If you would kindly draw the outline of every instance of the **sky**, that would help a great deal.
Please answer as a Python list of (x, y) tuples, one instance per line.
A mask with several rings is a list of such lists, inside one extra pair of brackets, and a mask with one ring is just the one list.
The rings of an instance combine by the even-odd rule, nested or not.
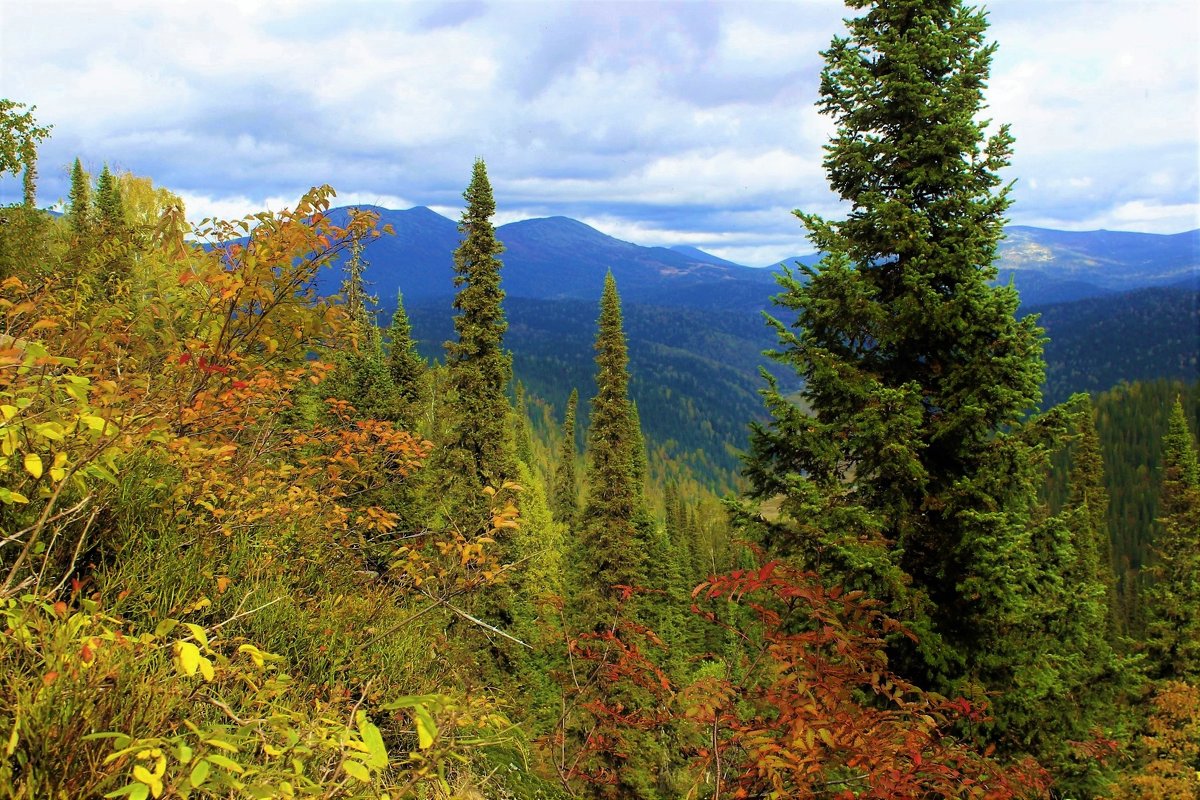
[[(47, 205), (67, 195), (69, 166), (77, 155), (93, 174), (104, 165), (148, 176), (183, 197), (192, 220), (288, 207), (312, 185), (331, 184), (340, 204), (371, 204), (400, 209), (423, 204), (456, 219), (475, 157), (485, 158), (498, 205), (497, 223), (553, 215), (574, 217), (616, 237), (646, 245), (689, 245), (755, 267), (812, 250), (793, 208), (837, 217), (845, 212), (827, 186), (820, 160), (833, 124), (815, 110), (822, 50), (852, 12), (833, 0), (710, 2), (365, 2), (142, 0), (87, 2), (0, 0), (0, 96), (37, 106), (36, 118), (55, 127), (40, 156), (39, 202)], [(1200, 227), (1200, 5), (1192, 0), (993, 0), (989, 37), (999, 43), (988, 90), (986, 117), (1011, 124), (1017, 142), (1006, 178), (1014, 181), (1012, 223), (1075, 230), (1105, 229), (1173, 233)], [(0, 182), (0, 201), (20, 195), (17, 180)]]

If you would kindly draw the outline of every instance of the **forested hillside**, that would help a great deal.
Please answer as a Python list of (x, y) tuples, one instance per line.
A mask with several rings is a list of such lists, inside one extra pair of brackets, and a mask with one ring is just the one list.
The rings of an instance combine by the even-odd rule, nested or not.
[[(982, 120), (992, 55), (984, 12), (955, 1), (852, 0), (847, 32), (825, 50), (818, 109), (833, 125), (822, 163), (846, 218), (795, 212), (823, 259), (780, 274), (772, 314), (748, 329), (745, 303), (768, 284), (702, 252), (630, 246), (561, 218), (495, 227), (499, 204), (483, 159), (470, 166), (458, 225), (418, 208), (403, 223), (432, 232), (416, 257), (447, 258), (445, 273), (425, 275), (418, 301), (373, 295), (371, 254), (410, 243), (378, 209), (335, 209), (331, 187), (316, 186), (288, 209), (189, 225), (181, 197), (146, 177), (74, 163), (63, 215), (38, 208), (38, 149), (51, 133), (25, 104), (0, 100), (0, 176), (22, 181), (23, 199), (0, 214), (0, 798), (474, 798), (626, 800), (1016, 798), (1154, 800), (1200, 796), (1200, 386), (1193, 379), (1132, 382), (1093, 396), (1069, 389), (1129, 377), (1128, 339), (1149, 341), (1149, 377), (1195, 377), (1195, 292), (1146, 289), (1114, 315), (1080, 303), (1025, 315), (1017, 287), (999, 276), (1014, 140), (1008, 127)], [(509, 295), (507, 256), (561, 268), (553, 297)], [(581, 237), (609, 255), (570, 260)]]

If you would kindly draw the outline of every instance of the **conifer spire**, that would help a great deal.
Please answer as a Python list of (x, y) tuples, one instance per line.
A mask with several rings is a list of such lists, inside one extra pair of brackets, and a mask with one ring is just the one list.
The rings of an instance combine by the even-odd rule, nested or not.
[(467, 204), (458, 227), (464, 238), (454, 254), (455, 284), (459, 289), (453, 304), (458, 313), (453, 322), (459, 339), (445, 344), (451, 387), (457, 394), (460, 417), (452, 431), (448, 446), (465, 456), (464, 468), (469, 469), (479, 485), (497, 485), (516, 475), (516, 462), (506, 429), (510, 406), (505, 392), (512, 375), (510, 354), (503, 349), (503, 338), (507, 329), (500, 278), (502, 244), (497, 239), (492, 221), (495, 211), (495, 202), (484, 162), (476, 159), (471, 181), (464, 194)]
[[(645, 542), (637, 524), (645, 517), (642, 487), (637, 475), (636, 443), (631, 431), (632, 411), (629, 395), (628, 355), (619, 296), (614, 278), (610, 271), (606, 276), (600, 306), (599, 329), (595, 345), (597, 394), (592, 400), (587, 441), (587, 499), (582, 518), (582, 538), (578, 562), (583, 572), (581, 588), (588, 601), (586, 605), (604, 610), (614, 606), (612, 586), (645, 587)], [(597, 619), (606, 619), (607, 615), (599, 613)]]
[(96, 200), (96, 216), (103, 230), (109, 233), (116, 231), (124, 225), (124, 213), (119, 183), (109, 169), (105, 163), (97, 182)]
[(575, 525), (579, 512), (579, 490), (576, 469), (577, 448), (575, 431), (578, 399), (578, 390), (573, 388), (567, 403), (563, 422), (562, 435), (554, 477), (552, 497), (552, 513), (555, 520), (564, 524), (570, 529)]
[(74, 162), (71, 175), (68, 216), (72, 230), (77, 234), (84, 234), (90, 229), (91, 221), (90, 181), (82, 166), (78, 156)]
[(402, 296), (398, 291), (395, 310), (388, 331), (389, 346), (386, 363), (401, 406), (398, 416), (401, 424), (409, 428), (413, 427), (420, 414), (420, 406), (426, 398), (424, 377), (428, 367), (427, 362), (418, 354), (412, 332), (412, 328), (404, 306)]
[(1177, 398), (1171, 412), (1168, 432), (1163, 440), (1162, 479), (1158, 511), (1159, 527), (1154, 548), (1156, 559), (1151, 571), (1155, 582), (1148, 591), (1146, 604), (1148, 649), (1159, 677), (1194, 681), (1200, 678), (1200, 460), (1181, 400)]

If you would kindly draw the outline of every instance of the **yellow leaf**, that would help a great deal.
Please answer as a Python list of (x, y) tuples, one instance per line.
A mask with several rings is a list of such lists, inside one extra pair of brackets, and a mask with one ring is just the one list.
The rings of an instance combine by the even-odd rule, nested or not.
[(140, 765), (134, 765), (132, 772), (134, 778), (139, 781), (148, 785), (154, 782), (155, 780), (154, 776), (144, 767)]
[(10, 405), (0, 405), (0, 414), (3, 414), (4, 420), (11, 420), (18, 412), (17, 407)]
[(33, 478), (38, 479), (43, 475), (43, 464), (40, 456), (36, 453), (26, 453), (24, 457), (24, 466), (26, 470)]
[(423, 706), (418, 705), (414, 707), (415, 726), (418, 736), (419, 749), (428, 749), (432, 745), (437, 733), (437, 726), (428, 712)]
[(188, 676), (194, 675), (200, 663), (200, 651), (193, 643), (180, 641), (175, 643), (174, 648), (178, 666), (183, 673)]
[(211, 660), (205, 657), (200, 657), (198, 663), (199, 669), (204, 679), (208, 682), (213, 682), (215, 674), (213, 664)]

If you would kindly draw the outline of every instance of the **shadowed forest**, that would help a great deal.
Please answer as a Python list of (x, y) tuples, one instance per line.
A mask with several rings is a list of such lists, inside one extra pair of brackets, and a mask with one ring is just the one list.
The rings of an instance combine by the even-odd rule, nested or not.
[[(594, 369), (567, 397), (527, 390), (510, 352), (495, 197), (482, 159), (467, 177), (444, 345), (435, 360), (417, 343), (402, 299), (382, 325), (363, 249), (392, 232), (371, 209), (332, 213), (333, 189), (317, 186), (288, 210), (189, 225), (179, 197), (145, 177), (75, 164), (64, 214), (38, 208), (37, 146), (53, 133), (27, 104), (0, 100), (0, 173), (24, 183), (24, 202), (0, 210), (0, 798), (696, 798), (1114, 798), (1138, 800), (1200, 797), (1200, 385), (1168, 379), (1125, 382), (1121, 357), (1108, 356), (1101, 376), (1083, 345), (1053, 351), (1062, 364), (1047, 382), (1046, 333), (994, 266), (1006, 223), (1013, 135), (982, 117), (992, 52), (985, 14), (956, 2), (853, 2), (847, 33), (826, 49), (818, 108), (837, 126), (823, 156), (828, 183), (845, 202), (842, 220), (795, 212), (822, 260), (779, 270), (759, 407), (730, 399), (750, 428), (747, 452), (702, 454), (700, 444), (732, 435), (687, 410), (701, 432), (680, 431), (675, 442), (647, 439), (630, 387), (684, 379), (632, 373), (619, 284), (610, 271), (594, 304)], [(680, 321), (659, 310), (634, 324), (724, 341), (696, 309)], [(544, 370), (559, 370), (554, 341), (536, 351)], [(339, 274), (337, 295), (318, 291), (318, 274)], [(578, 314), (576, 301), (538, 313)], [(1146, 293), (1147, 314), (1169, 302)]]

